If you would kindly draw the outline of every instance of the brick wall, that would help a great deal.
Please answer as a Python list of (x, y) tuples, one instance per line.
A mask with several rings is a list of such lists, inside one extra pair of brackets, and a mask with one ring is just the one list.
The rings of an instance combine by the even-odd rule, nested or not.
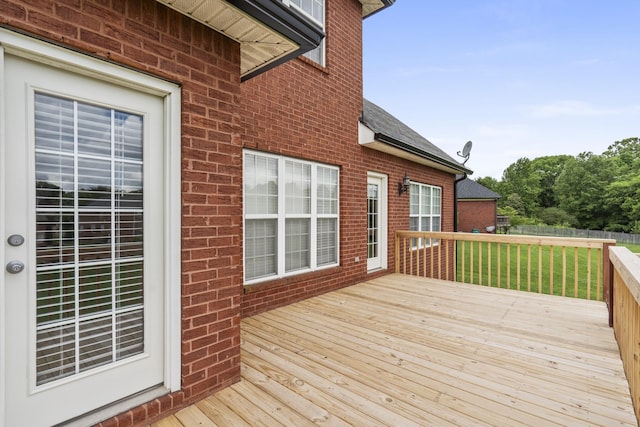
[(458, 204), (458, 231), (463, 232), (471, 232), (474, 228), (479, 230), (484, 233), (487, 232), (486, 227), (489, 226), (495, 226), (496, 222), (497, 208), (497, 204), (495, 200), (460, 200)]
[[(355, 0), (328, 0), (326, 26), (326, 67), (321, 67), (303, 58), (284, 64), (242, 84), (242, 137), (244, 148), (258, 150), (340, 166), (340, 267), (247, 286), (242, 304), (242, 316), (248, 316), (393, 271), (393, 232), (396, 228), (409, 229), (409, 194), (397, 195), (397, 184), (407, 172), (413, 180), (443, 187), (443, 230), (453, 230), (453, 175), (443, 173), (363, 147), (358, 144), (358, 120), (362, 110), (362, 20), (360, 3)], [(389, 270), (367, 275), (367, 240), (366, 195), (368, 171), (389, 174)]]
[(60, 44), (179, 83), (182, 87), (182, 298), (182, 391), (168, 395), (107, 421), (103, 425), (128, 426), (170, 412), (210, 391), (220, 389), (240, 379), (239, 317), (242, 286), (241, 280), (241, 145), (239, 139), (239, 45), (190, 19), (152, 0), (0, 0), (0, 25), (17, 29)]

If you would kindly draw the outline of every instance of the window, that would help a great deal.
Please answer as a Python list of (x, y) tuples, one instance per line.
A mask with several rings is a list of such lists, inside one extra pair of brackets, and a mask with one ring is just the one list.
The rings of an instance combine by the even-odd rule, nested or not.
[(244, 257), (245, 281), (249, 283), (318, 269), (338, 264), (338, 168), (331, 166), (284, 157), (246, 151), (244, 155)]
[[(411, 183), (410, 192), (410, 230), (415, 231), (441, 231), (441, 188), (424, 184), (415, 183)], [(412, 243), (414, 248), (429, 246), (433, 243), (429, 240), (423, 241), (421, 239)], [(438, 243), (434, 241), (433, 244)]]
[[(325, 20), (325, 7), (324, 0), (282, 0), (287, 5), (292, 5), (308, 16), (317, 23), (324, 29), (325, 25), (324, 18)], [(304, 54), (304, 56), (323, 66), (325, 65), (325, 40), (323, 39), (317, 48)]]

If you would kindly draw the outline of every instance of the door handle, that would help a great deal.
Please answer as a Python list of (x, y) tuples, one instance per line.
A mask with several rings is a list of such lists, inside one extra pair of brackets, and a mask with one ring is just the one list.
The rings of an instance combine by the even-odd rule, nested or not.
[(16, 260), (14, 260), (9, 262), (6, 266), (6, 271), (12, 274), (16, 274), (22, 272), (24, 268), (24, 263), (21, 262)]

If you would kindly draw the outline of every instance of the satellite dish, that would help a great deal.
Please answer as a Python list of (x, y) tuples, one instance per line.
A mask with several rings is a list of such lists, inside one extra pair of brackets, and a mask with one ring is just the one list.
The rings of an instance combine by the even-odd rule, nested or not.
[(472, 141), (468, 141), (464, 146), (461, 152), (458, 152), (457, 155), (464, 158), (465, 159), (462, 164), (464, 165), (469, 158), (470, 157), (470, 153), (472, 146)]

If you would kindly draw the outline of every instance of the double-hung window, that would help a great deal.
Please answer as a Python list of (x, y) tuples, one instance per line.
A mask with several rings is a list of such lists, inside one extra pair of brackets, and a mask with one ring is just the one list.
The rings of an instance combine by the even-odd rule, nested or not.
[(249, 284), (257, 281), (320, 269), (338, 264), (338, 194), (339, 172), (337, 167), (312, 162), (250, 151), (245, 151), (244, 158), (244, 259), (245, 282)]
[[(411, 183), (410, 192), (410, 230), (415, 231), (441, 231), (441, 188), (429, 185), (417, 183)], [(414, 248), (429, 246), (432, 244), (437, 244), (437, 241), (431, 241), (431, 239), (416, 239), (413, 243)]]
[[(288, 5), (293, 6), (301, 11), (322, 27), (324, 30), (325, 26), (325, 0), (283, 0), (284, 3)], [(325, 66), (325, 40), (323, 39), (318, 47), (304, 54), (308, 58), (322, 66)]]

